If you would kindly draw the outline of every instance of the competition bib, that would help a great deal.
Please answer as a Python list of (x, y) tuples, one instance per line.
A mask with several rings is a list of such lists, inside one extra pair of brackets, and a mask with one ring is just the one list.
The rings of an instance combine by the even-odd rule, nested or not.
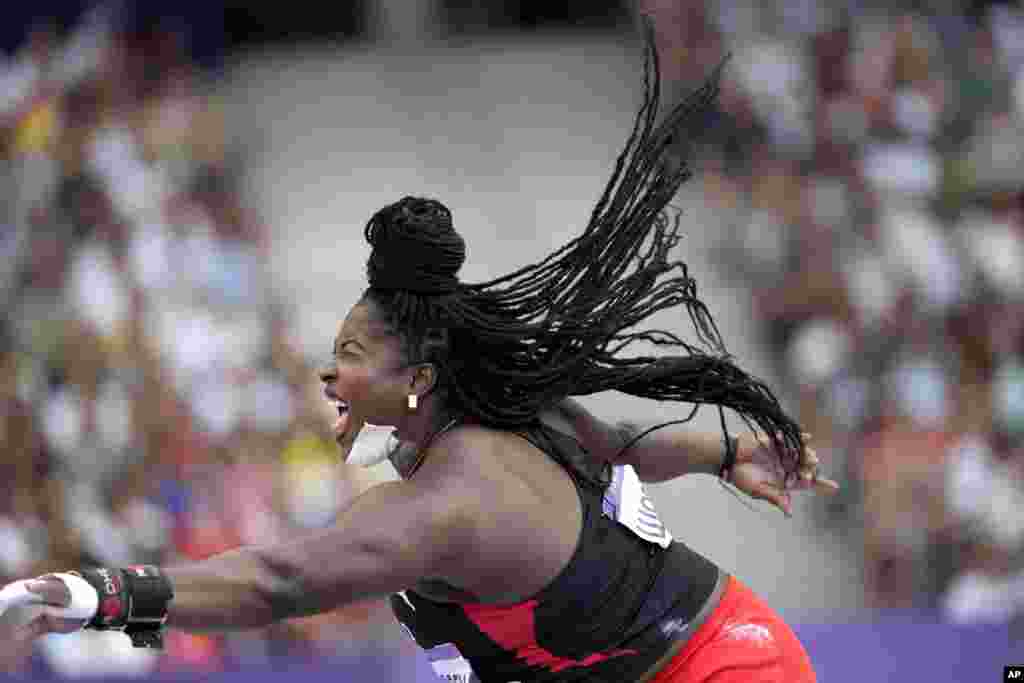
[[(618, 465), (613, 467), (613, 478), (604, 495), (602, 508), (605, 515), (623, 525), (644, 540), (667, 548), (673, 541), (672, 536), (661, 521), (636, 472), (630, 465)], [(429, 637), (425, 626), (432, 621), (429, 616), (430, 610), (421, 614), (405, 590), (391, 596), (392, 609), (406, 633), (411, 636), (424, 651), (435, 673), (441, 681), (452, 683), (478, 683), (469, 662), (461, 654), (454, 644)]]
[(604, 495), (603, 510), (606, 515), (624, 525), (640, 538), (667, 548), (674, 540), (655, 510), (653, 502), (647, 495), (642, 483), (631, 465), (615, 465), (613, 469), (613, 479)]

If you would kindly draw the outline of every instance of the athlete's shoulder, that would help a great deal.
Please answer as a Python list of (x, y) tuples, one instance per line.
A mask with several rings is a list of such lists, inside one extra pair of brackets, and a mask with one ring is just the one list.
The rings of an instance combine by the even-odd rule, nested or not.
[(482, 450), (489, 451), (505, 448), (510, 443), (516, 443), (522, 440), (513, 432), (476, 423), (466, 422), (458, 425), (449, 430), (443, 437), (435, 442), (436, 448), (440, 450), (457, 453), (470, 451), (478, 453)]
[(481, 464), (492, 459), (490, 455), (496, 455), (501, 452), (504, 433), (500, 430), (473, 423), (460, 423), (436, 438), (430, 446), (422, 469), (432, 471), (432, 476), (447, 478), (450, 482), (457, 481), (459, 485), (472, 484), (481, 477)]
[(513, 461), (523, 462), (519, 455), (534, 448), (520, 435), (512, 431), (476, 424), (463, 424), (454, 429), (437, 443), (439, 459), (444, 459), (448, 468), (465, 482), (496, 484), (507, 482), (508, 478), (522, 475), (522, 468), (510, 466)]

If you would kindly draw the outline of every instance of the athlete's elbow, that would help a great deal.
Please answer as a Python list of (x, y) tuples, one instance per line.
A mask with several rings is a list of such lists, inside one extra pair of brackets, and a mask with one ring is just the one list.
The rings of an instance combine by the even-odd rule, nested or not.
[(270, 571), (267, 580), (258, 587), (261, 597), (270, 608), (275, 620), (307, 616), (336, 609), (361, 600), (377, 598), (405, 589), (427, 574), (430, 566), (429, 553), (404, 541), (383, 536), (350, 539), (343, 547), (337, 548), (330, 559), (318, 555), (301, 559), (293, 557), (284, 559), (272, 555), (265, 558), (264, 563)]

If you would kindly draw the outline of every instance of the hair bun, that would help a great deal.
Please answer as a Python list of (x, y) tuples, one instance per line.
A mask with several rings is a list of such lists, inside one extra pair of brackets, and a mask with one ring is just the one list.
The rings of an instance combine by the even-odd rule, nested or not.
[(367, 265), (367, 276), (371, 288), (387, 290), (401, 290), (424, 295), (441, 295), (454, 292), (460, 285), (457, 274), (465, 259), (465, 241), (453, 228), (450, 210), (437, 200), (412, 197), (404, 198), (377, 211), (366, 225), (365, 236), (372, 249)]

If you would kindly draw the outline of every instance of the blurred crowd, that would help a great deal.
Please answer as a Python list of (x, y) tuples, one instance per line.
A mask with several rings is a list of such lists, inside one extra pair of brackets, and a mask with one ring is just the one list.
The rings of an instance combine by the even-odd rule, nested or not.
[[(1024, 614), (1024, 180), (1024, 10), (1016, 3), (975, 4), (972, 11), (952, 11), (953, 2), (879, 3), (643, 0), (639, 5), (654, 13), (665, 75), (672, 82), (693, 83), (731, 51), (712, 143), (700, 168), (705, 197), (729, 226), (718, 239), (716, 254), (752, 296), (757, 328), (803, 421), (845, 485), (821, 522), (862, 531), (869, 606), (938, 608), (951, 622), (1008, 621)], [(98, 8), (64, 32), (42, 23), (0, 68), (0, 402), (0, 582), (87, 564), (170, 563), (329, 524), (340, 506), (371, 483), (366, 472), (339, 465), (313, 361), (290, 336), (290, 319), (269, 278), (266, 234), (239, 187), (244, 165), (218, 103), (216, 79), (193, 62), (174, 29), (124, 30), (112, 13)], [(378, 602), (251, 633), (212, 637), (173, 633), (159, 662), (99, 633), (44, 641), (23, 664), (43, 670), (221, 669), (281, 652), (314, 656), (345, 642), (362, 643), (389, 616)]]
[(666, 18), (657, 31), (671, 76), (692, 84), (731, 51), (715, 135), (702, 171), (704, 195), (727, 225), (715, 246), (724, 269), (751, 293), (754, 325), (797, 412), (846, 488), (821, 521), (863, 532), (867, 606), (938, 609), (952, 622), (1008, 622), (1024, 616), (1024, 11), (1019, 3), (981, 3), (964, 12), (960, 3), (718, 2), (707, 12), (700, 4), (650, 1)]
[[(0, 295), (4, 300), (0, 344), (0, 582), (78, 566), (173, 562), (199, 558), (245, 543), (267, 543), (331, 523), (337, 508), (368, 484), (367, 476), (340, 464), (314, 365), (290, 339), (289, 319), (268, 277), (265, 230), (239, 190), (241, 167), (218, 102), (215, 76), (197, 67), (173, 29), (126, 30), (116, 14), (99, 7), (66, 32), (44, 23), (35, 27), (18, 51), (0, 64)], [(74, 646), (65, 638), (46, 638), (23, 666), (43, 671), (147, 671), (153, 668), (216, 670), (280, 652), (315, 655), (324, 642), (335, 646), (349, 630), (364, 636), (385, 617), (380, 604), (357, 605), (325, 617), (294, 621), (262, 632), (220, 637), (170, 633), (164, 659), (132, 651), (123, 636), (85, 632)]]

